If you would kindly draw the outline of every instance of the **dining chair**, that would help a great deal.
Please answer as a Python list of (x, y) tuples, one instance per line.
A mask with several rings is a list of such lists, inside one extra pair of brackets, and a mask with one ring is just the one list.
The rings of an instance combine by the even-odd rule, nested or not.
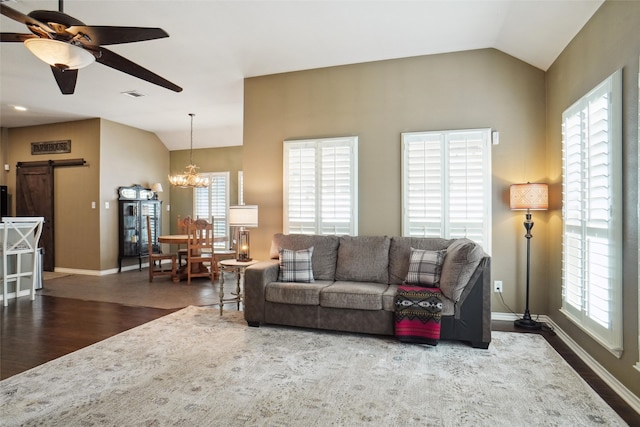
[[(4, 230), (2, 237), (2, 262), (3, 300), (4, 307), (8, 305), (8, 283), (15, 282), (15, 298), (28, 293), (33, 301), (35, 297), (35, 288), (41, 272), (40, 259), (38, 255), (38, 244), (42, 231), (44, 217), (4, 217), (2, 221)], [(29, 290), (21, 290), (22, 278), (28, 279), (30, 283)]]
[[(191, 284), (191, 277), (209, 277), (212, 283), (215, 281), (215, 272), (216, 268), (213, 253), (213, 229), (212, 224), (203, 219), (192, 220), (188, 224), (187, 263), (187, 284)], [(208, 263), (212, 266), (209, 269), (204, 263)]]
[[(153, 231), (151, 225), (151, 217), (146, 215), (147, 239), (149, 262), (149, 282), (152, 282), (155, 276), (168, 276), (175, 277), (177, 272), (177, 255), (172, 253), (170, 254), (164, 254), (160, 252), (154, 252), (154, 246)], [(171, 260), (171, 268), (169, 269), (165, 268), (161, 262), (165, 260)], [(156, 261), (158, 262), (158, 266), (156, 266)]]
[[(188, 225), (191, 221), (191, 216), (186, 216), (183, 220), (180, 215), (177, 215), (177, 235), (188, 235)], [(181, 245), (178, 245), (177, 255), (178, 259), (178, 266), (182, 266), (182, 262), (183, 258), (186, 262), (187, 254), (187, 248), (181, 248)]]

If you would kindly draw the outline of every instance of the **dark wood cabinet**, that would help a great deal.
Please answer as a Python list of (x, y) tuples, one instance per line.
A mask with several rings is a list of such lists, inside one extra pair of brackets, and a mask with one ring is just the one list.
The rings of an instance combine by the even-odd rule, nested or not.
[(157, 239), (161, 229), (161, 222), (162, 202), (155, 199), (155, 195), (152, 190), (136, 185), (129, 187), (122, 187), (118, 188), (119, 200), (119, 272), (122, 268), (122, 260), (126, 258), (138, 258), (140, 270), (142, 265), (142, 258), (148, 257), (148, 238), (146, 216), (150, 217), (151, 234), (154, 253), (161, 251)]

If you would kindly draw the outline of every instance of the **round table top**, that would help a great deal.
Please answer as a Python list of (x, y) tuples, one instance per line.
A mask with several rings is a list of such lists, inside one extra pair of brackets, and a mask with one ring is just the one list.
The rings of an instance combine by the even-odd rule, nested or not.
[(188, 243), (189, 236), (186, 234), (182, 234), (184, 235), (162, 235), (158, 236), (158, 242), (162, 243), (177, 244), (184, 244)]
[(249, 266), (253, 264), (260, 262), (256, 260), (246, 261), (247, 262), (238, 261), (235, 259), (225, 259), (227, 260), (222, 260), (218, 263), (224, 266), (235, 267), (240, 267)]

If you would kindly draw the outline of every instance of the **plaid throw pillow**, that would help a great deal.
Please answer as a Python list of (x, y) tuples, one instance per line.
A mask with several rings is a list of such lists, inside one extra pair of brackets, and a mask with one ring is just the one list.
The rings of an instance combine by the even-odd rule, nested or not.
[(439, 287), (442, 267), (446, 254), (446, 250), (435, 251), (419, 250), (411, 248), (411, 252), (408, 272), (405, 280), (405, 284), (409, 285), (431, 287)]
[(283, 282), (300, 282), (309, 283), (314, 282), (314, 279), (311, 259), (312, 261), (313, 246), (307, 249), (295, 251), (286, 249), (279, 249), (279, 260), (280, 268), (278, 281)]

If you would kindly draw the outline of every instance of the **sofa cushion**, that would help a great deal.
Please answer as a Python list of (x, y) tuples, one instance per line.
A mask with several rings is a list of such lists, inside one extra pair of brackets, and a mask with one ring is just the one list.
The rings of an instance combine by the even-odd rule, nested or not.
[(389, 286), (386, 284), (367, 282), (359, 282), (339, 281), (322, 289), (320, 293), (320, 306), (326, 307), (368, 310), (382, 310), (382, 296)]
[(409, 267), (411, 248), (417, 249), (434, 251), (446, 249), (451, 244), (452, 240), (437, 238), (399, 237), (401, 236), (396, 236), (391, 238), (389, 254), (389, 283), (393, 285), (402, 284), (406, 278)]
[(283, 282), (301, 282), (310, 283), (314, 282), (314, 279), (312, 267), (312, 261), (313, 247), (310, 248), (296, 251), (287, 249), (280, 249), (279, 254), (279, 276), (278, 281)]
[(409, 266), (405, 284), (414, 286), (433, 287), (439, 287), (442, 267), (447, 251), (445, 250), (433, 251), (423, 250), (411, 248), (411, 252)]
[(331, 281), (316, 281), (313, 283), (284, 282), (272, 282), (267, 284), (265, 288), (265, 300), (270, 302), (287, 304), (304, 305), (320, 305), (320, 291), (332, 283)]
[(286, 235), (278, 233), (273, 236), (270, 254), (270, 258), (275, 259), (279, 259), (279, 249), (287, 249), (295, 251), (314, 247), (312, 259), (313, 276), (315, 280), (328, 280), (333, 281), (335, 277), (339, 240), (338, 236), (312, 235), (298, 235), (294, 234)]
[(484, 252), (480, 245), (468, 239), (464, 238), (454, 240), (447, 249), (447, 255), (444, 261), (440, 283), (440, 287), (443, 294), (455, 302), (459, 300), (465, 286), (480, 263), (484, 256)]
[(388, 284), (388, 263), (390, 240), (388, 236), (341, 236), (338, 252), (335, 281), (350, 281), (373, 282)]

